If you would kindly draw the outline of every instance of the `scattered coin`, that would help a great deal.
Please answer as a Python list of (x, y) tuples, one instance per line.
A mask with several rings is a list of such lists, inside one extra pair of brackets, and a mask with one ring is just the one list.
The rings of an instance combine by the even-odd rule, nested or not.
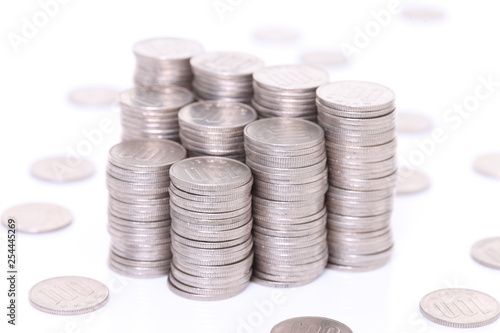
[(255, 39), (261, 42), (270, 43), (289, 43), (297, 41), (299, 38), (299, 33), (291, 27), (269, 26), (265, 26), (267, 27), (262, 27), (254, 31), (253, 35)]
[(79, 315), (95, 311), (103, 307), (109, 301), (109, 290), (105, 285), (98, 281), (86, 277), (70, 276), (62, 276), (41, 281), (32, 287), (29, 292), (29, 301), (35, 308), (43, 312), (56, 315)]
[(339, 50), (326, 50), (324, 51), (313, 51), (307, 52), (301, 55), (300, 59), (303, 63), (325, 67), (334, 67), (343, 66), (347, 64), (348, 60), (344, 54)]
[(179, 141), (179, 132), (178, 113), (181, 108), (194, 100), (193, 94), (186, 88), (174, 86), (170, 86), (155, 90), (148, 90), (144, 88), (135, 88), (122, 92), (119, 97), (121, 111), (122, 137), (123, 141), (139, 139), (167, 139), (175, 141)]
[(428, 118), (428, 117), (421, 113), (412, 112), (404, 111), (398, 111), (397, 116), (397, 121), (396, 128), (398, 133), (416, 133), (425, 132), (431, 130), (433, 125), (432, 120)]
[(39, 160), (32, 164), (30, 171), (33, 176), (44, 181), (64, 183), (65, 182), (71, 182), (85, 179), (91, 177), (95, 172), (95, 166), (88, 160), (79, 158), (70, 160), (66, 157), (62, 156), (56, 156), (54, 157), (50, 157)]
[(253, 93), (252, 82), (252, 74), (264, 66), (264, 62), (261, 59), (249, 54), (234, 52), (206, 52), (194, 56), (190, 61), (194, 75), (193, 86), (193, 90), (198, 100), (220, 100), (250, 104)]
[(471, 253), (473, 259), (482, 265), (491, 268), (500, 270), (500, 237), (494, 237), (481, 240), (475, 243), (472, 248)]
[(279, 323), (272, 328), (271, 333), (290, 333), (323, 332), (348, 333), (352, 333), (352, 330), (346, 325), (338, 321), (332, 319), (321, 317), (298, 317), (294, 318), (288, 319)]
[(440, 8), (429, 5), (423, 4), (413, 4), (411, 5), (407, 5), (402, 9), (401, 14), (404, 18), (411, 21), (430, 22), (435, 22), (443, 20), (446, 14)]
[(172, 85), (180, 86), (191, 89), (191, 83), (193, 76), (189, 61), (191, 57), (203, 51), (203, 46), (197, 42), (186, 39), (165, 37), (160, 38), (155, 38), (139, 41), (133, 47), (133, 51), (137, 61), (136, 69), (134, 79), (136, 86), (143, 87), (154, 90), (159, 90)]
[(174, 163), (186, 157), (186, 150), (178, 143), (168, 140), (131, 140), (117, 144), (110, 149), (107, 168), (106, 183), (109, 191), (108, 212), (108, 231), (111, 236), (111, 243), (108, 264), (113, 271), (126, 276), (141, 278), (151, 278), (167, 275), (170, 269), (172, 259), (170, 226), (171, 222), (168, 189), (170, 182), (169, 170)]
[(443, 289), (432, 292), (423, 297), (420, 303), (420, 310), (424, 317), (440, 325), (458, 328), (475, 328), (487, 325), (492, 323), (498, 319), (500, 315), (500, 303), (495, 299), (489, 295), (475, 290), (454, 288)]
[(231, 297), (243, 291), (249, 283), (252, 273), (253, 253), (251, 203), (251, 193), (253, 181), (251, 171), (245, 164), (228, 158), (203, 156), (185, 159), (174, 164), (171, 169), (170, 204), (172, 211), (172, 269), (169, 275), (168, 285), (172, 292), (186, 298), (198, 300), (218, 300)]
[(396, 194), (398, 195), (411, 194), (421, 192), (429, 188), (431, 183), (430, 178), (424, 173), (420, 171), (416, 170), (406, 170), (403, 175), (402, 171), (398, 173), (398, 179), (396, 185)]
[(364, 271), (377, 268), (387, 263), (391, 256), (393, 243), (390, 223), (396, 180), (396, 169), (395, 97), (393, 91), (379, 84), (359, 81), (342, 81), (321, 85), (317, 90), (318, 122), (325, 130), (329, 172), (329, 187), (327, 195), (328, 223), (329, 268), (348, 271)]
[(284, 117), (301, 118), (316, 122), (317, 110), (315, 102), (315, 92), (318, 86), (328, 81), (329, 75), (325, 70), (311, 65), (281, 65), (265, 67), (254, 72), (253, 77), (253, 83), (254, 93), (252, 101), (252, 105), (258, 113), (260, 118), (279, 117)]
[(474, 160), (473, 165), (474, 169), (478, 172), (486, 176), (491, 177), (496, 179), (500, 179), (500, 153), (490, 153), (492, 154), (487, 154), (479, 157)]
[(70, 92), (67, 98), (73, 103), (80, 106), (85, 106), (87, 107), (92, 106), (99, 107), (112, 105), (113, 103), (117, 101), (118, 94), (117, 90), (105, 87), (100, 87), (88, 87), (76, 89)]
[(72, 222), (73, 218), (70, 212), (66, 209), (57, 205), (45, 203), (32, 203), (12, 207), (5, 211), (2, 216), (2, 222), (6, 227), (9, 219), (14, 219), (16, 223), (16, 231), (28, 233), (41, 233), (53, 231), (66, 227)]

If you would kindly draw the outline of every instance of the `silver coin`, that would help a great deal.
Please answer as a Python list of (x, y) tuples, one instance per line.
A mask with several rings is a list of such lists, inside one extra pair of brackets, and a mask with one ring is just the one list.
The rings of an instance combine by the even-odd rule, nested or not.
[(50, 314), (61, 315), (79, 315), (95, 311), (103, 307), (109, 301), (109, 290), (104, 284), (90, 278), (74, 276), (64, 276), (52, 278), (39, 282), (30, 289), (29, 294), (29, 300), (32, 306), (39, 310)]
[(315, 89), (322, 84), (326, 83), (329, 77), (328, 73), (323, 69), (309, 65), (281, 65), (277, 66), (269, 66), (256, 71), (253, 74), (253, 78), (260, 86), (271, 90), (284, 91), (306, 91)]
[(475, 171), (491, 178), (500, 179), (500, 153), (489, 153), (491, 154), (486, 154), (479, 157), (475, 159), (473, 163), (473, 167)]
[(199, 54), (191, 58), (190, 62), (196, 76), (196, 71), (198, 70), (204, 73), (212, 74), (218, 76), (247, 76), (264, 66), (264, 62), (260, 59), (252, 55), (238, 52), (208, 52)]
[(500, 269), (500, 237), (494, 237), (481, 240), (477, 242), (472, 246), (471, 255), (474, 260), (484, 266), (495, 269)]
[(67, 157), (58, 156), (54, 157), (50, 157), (39, 160), (32, 164), (30, 171), (33, 176), (39, 179), (51, 182), (71, 182), (85, 179), (91, 177), (95, 172), (95, 167), (89, 160), (78, 158), (80, 159), (69, 161)]
[(16, 225), (16, 231), (27, 233), (41, 233), (53, 231), (66, 227), (72, 222), (73, 218), (72, 214), (67, 209), (57, 205), (45, 203), (32, 203), (11, 207), (5, 211), (2, 216), (2, 223), (7, 226), (10, 218), (14, 220)]
[(409, 194), (416, 193), (423, 191), (429, 188), (431, 184), (430, 178), (424, 173), (420, 171), (414, 170), (406, 170), (404, 174), (400, 172), (398, 174), (398, 179), (396, 185), (396, 193), (399, 195)]
[(305, 63), (319, 66), (332, 67), (342, 66), (347, 64), (348, 60), (344, 54), (339, 50), (319, 50), (317, 51), (311, 51), (303, 53), (300, 57), (301, 62)]
[(484, 326), (492, 323), (498, 319), (500, 315), (500, 303), (494, 298), (484, 293), (475, 290), (455, 288), (437, 290), (432, 292), (423, 297), (420, 303), (420, 310), (424, 317), (440, 325), (458, 328), (474, 328)]
[(134, 53), (138, 56), (159, 60), (179, 60), (188, 59), (197, 54), (203, 51), (203, 47), (197, 42), (186, 39), (167, 37), (163, 37), (161, 38), (153, 38), (137, 42), (133, 47)]
[(310, 332), (314, 331), (321, 332), (352, 333), (352, 330), (346, 325), (338, 321), (332, 319), (321, 317), (298, 317), (294, 318), (288, 319), (277, 324), (272, 328), (271, 333)]
[(299, 33), (291, 27), (277, 26), (264, 26), (266, 27), (261, 27), (257, 29), (253, 32), (253, 37), (257, 40), (261, 42), (270, 43), (290, 43), (295, 41), (299, 39)]
[(416, 133), (425, 132), (431, 130), (433, 126), (432, 120), (424, 114), (420, 113), (403, 111), (397, 111), (397, 133)]
[(107, 87), (93, 86), (95, 87), (87, 87), (76, 89), (72, 91), (68, 95), (68, 99), (73, 103), (80, 106), (97, 106), (95, 107), (109, 106), (117, 101), (118, 95), (118, 91)]

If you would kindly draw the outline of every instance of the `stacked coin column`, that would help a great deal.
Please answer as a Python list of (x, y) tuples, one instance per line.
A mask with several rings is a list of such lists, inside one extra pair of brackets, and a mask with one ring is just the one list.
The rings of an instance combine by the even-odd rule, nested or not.
[(327, 196), (328, 222), (329, 267), (341, 270), (360, 271), (375, 269), (385, 264), (390, 258), (393, 242), (390, 226), (390, 222), (396, 178), (396, 147), (394, 94), (389, 88), (375, 83), (354, 81), (345, 81), (325, 84), (319, 87), (317, 91), (318, 119), (320, 124), (325, 130), (329, 170), (329, 188)]
[(114, 146), (110, 149), (106, 177), (109, 193), (108, 212), (108, 230), (111, 236), (111, 245), (109, 259), (109, 267), (118, 273), (132, 277), (150, 278), (165, 275), (170, 271), (171, 258), (170, 215), (168, 188), (170, 184), (169, 169), (173, 163), (186, 157), (186, 150), (178, 143), (166, 140), (136, 140), (121, 143)]
[(250, 169), (244, 164), (235, 160), (221, 157), (192, 157), (174, 164), (170, 171), (171, 178), (170, 195), (172, 226), (172, 269), (168, 281), (170, 289), (175, 293), (183, 297), (196, 300), (217, 300), (232, 297), (245, 289), (251, 279), (253, 256), (251, 230), (252, 226), (251, 203), (251, 192), (253, 181)]
[(309, 120), (316, 122), (317, 114), (317, 110), (315, 101), (317, 87), (327, 82), (329, 77), (328, 73), (324, 69), (309, 65), (283, 65), (266, 67), (257, 71), (253, 75), (253, 80), (254, 95), (252, 101), (252, 105), (258, 112), (259, 118), (280, 117), (294, 117)]
[(190, 91), (181, 87), (170, 86), (159, 91), (153, 91), (142, 88), (136, 88), (124, 91), (119, 96), (119, 101), (121, 110), (122, 140), (147, 139), (166, 139), (179, 141), (179, 134), (178, 113), (179, 109), (193, 101), (194, 97)]
[(261, 59), (249, 54), (234, 52), (208, 52), (194, 56), (190, 61), (194, 75), (193, 86), (193, 90), (198, 100), (222, 100), (250, 104), (253, 95), (252, 82), (252, 74), (257, 70), (263, 67), (264, 63)]
[(255, 258), (253, 279), (260, 284), (277, 287), (292, 287), (306, 284), (317, 278), (324, 270), (328, 257), (328, 250), (326, 240), (326, 221), (325, 194), (328, 189), (324, 132), (320, 126), (305, 120), (289, 118), (270, 118), (256, 121), (244, 127), (245, 141), (246, 163), (252, 170), (254, 176), (253, 199), (253, 210), (254, 226), (253, 230)]
[(179, 112), (179, 117), (180, 133), (181, 142), (188, 152), (188, 157), (209, 155), (210, 156), (219, 156), (231, 158), (244, 162), (245, 161), (243, 128), (249, 123), (257, 119), (257, 113), (250, 107), (242, 103), (218, 101), (202, 101), (185, 106)]
[(175, 38), (155, 38), (137, 42), (133, 47), (133, 51), (137, 61), (134, 79), (136, 86), (143, 87), (153, 90), (162, 90), (164, 87), (172, 85), (181, 86), (190, 89), (193, 76), (189, 61), (191, 57), (203, 51), (202, 45), (191, 40)]

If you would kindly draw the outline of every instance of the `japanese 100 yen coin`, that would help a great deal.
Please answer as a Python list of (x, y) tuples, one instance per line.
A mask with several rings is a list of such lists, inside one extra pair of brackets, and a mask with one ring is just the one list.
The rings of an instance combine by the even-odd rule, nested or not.
[(332, 319), (321, 317), (297, 317), (295, 318), (287, 319), (277, 324), (272, 328), (271, 333), (290, 333), (294, 332), (300, 333), (313, 332), (325, 332), (348, 333), (352, 333), (352, 330), (346, 325), (338, 321)]

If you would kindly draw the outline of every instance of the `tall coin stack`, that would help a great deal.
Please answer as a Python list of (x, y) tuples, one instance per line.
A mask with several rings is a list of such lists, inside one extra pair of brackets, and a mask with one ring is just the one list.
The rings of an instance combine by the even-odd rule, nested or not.
[(253, 180), (250, 169), (245, 164), (228, 158), (207, 156), (188, 158), (173, 165), (170, 171), (171, 180), (170, 191), (172, 226), (171, 232), (173, 260), (168, 282), (171, 290), (182, 297), (197, 300), (217, 300), (232, 297), (245, 289), (251, 279), (253, 258), (251, 230), (252, 226), (251, 203), (251, 191)]
[(191, 57), (203, 51), (202, 45), (191, 40), (175, 38), (154, 38), (134, 43), (133, 50), (137, 61), (134, 79), (136, 86), (157, 90), (172, 85), (181, 86), (190, 89), (193, 76), (189, 62)]
[(264, 66), (264, 63), (261, 59), (249, 54), (234, 52), (207, 52), (194, 56), (190, 61), (194, 75), (193, 86), (193, 90), (196, 96), (200, 100), (220, 100), (250, 104), (253, 95), (252, 82), (252, 74)]
[(329, 189), (327, 194), (328, 222), (329, 267), (340, 270), (357, 271), (371, 270), (384, 265), (390, 258), (393, 242), (390, 224), (396, 178), (396, 169), (395, 97), (393, 91), (386, 87), (375, 83), (355, 81), (344, 81), (325, 84), (319, 87), (317, 91), (318, 121), (325, 131), (329, 170)]
[(166, 140), (136, 140), (119, 143), (110, 149), (107, 167), (106, 181), (109, 192), (108, 211), (108, 230), (111, 236), (111, 244), (109, 258), (109, 267), (118, 273), (132, 277), (151, 278), (168, 274), (171, 262), (170, 210), (169, 206), (168, 189), (170, 182), (169, 173), (170, 165), (186, 157), (186, 150), (178, 143)]
[(254, 226), (253, 230), (255, 259), (253, 279), (260, 284), (277, 287), (293, 287), (306, 284), (314, 280), (324, 271), (328, 257), (326, 223), (325, 194), (328, 188), (324, 131), (320, 126), (305, 120), (290, 118), (270, 118), (256, 121), (244, 127), (246, 162), (251, 169), (254, 177), (253, 196), (253, 210)]
[(282, 65), (266, 67), (257, 71), (253, 75), (253, 80), (254, 96), (252, 101), (252, 105), (258, 112), (259, 118), (280, 117), (294, 117), (309, 120), (316, 122), (317, 113), (316, 102), (316, 90), (318, 86), (329, 81), (329, 75), (325, 70), (311, 65)]
[(175, 141), (179, 141), (179, 135), (178, 112), (180, 108), (192, 102), (194, 98), (193, 94), (188, 90), (181, 87), (172, 86), (164, 88), (160, 91), (154, 91), (141, 88), (135, 88), (122, 92), (119, 96), (119, 101), (121, 110), (122, 140), (147, 139), (169, 139)]
[(255, 110), (245, 104), (233, 102), (217, 101), (203, 101), (190, 104), (182, 108), (179, 112), (180, 137), (182, 143), (187, 150), (190, 157), (207, 155), (214, 156), (221, 156), (235, 159), (243, 162), (245, 161), (243, 128), (249, 123), (257, 119), (257, 114)]

